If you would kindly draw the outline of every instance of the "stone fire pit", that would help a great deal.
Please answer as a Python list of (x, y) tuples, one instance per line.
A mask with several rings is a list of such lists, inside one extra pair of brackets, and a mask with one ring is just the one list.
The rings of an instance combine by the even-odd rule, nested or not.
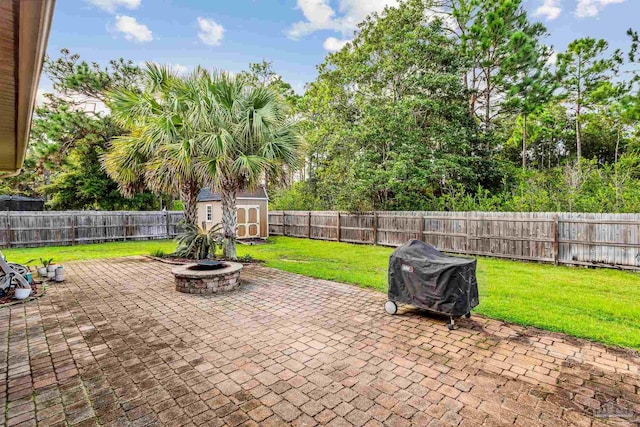
[(210, 268), (202, 264), (186, 264), (173, 269), (172, 273), (175, 277), (176, 291), (185, 293), (198, 294), (214, 294), (220, 292), (232, 290), (238, 287), (240, 283), (240, 275), (243, 265), (239, 263), (225, 261), (222, 265), (215, 268)]

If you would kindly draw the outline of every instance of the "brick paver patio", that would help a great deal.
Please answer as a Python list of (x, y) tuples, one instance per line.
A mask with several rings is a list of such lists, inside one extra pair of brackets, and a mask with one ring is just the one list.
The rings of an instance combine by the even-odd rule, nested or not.
[(207, 297), (175, 293), (169, 266), (138, 257), (118, 260), (77, 262), (66, 265), (67, 283), (53, 285), (42, 299), (0, 310), (1, 397), (6, 406), (4, 423), (9, 426), (89, 425), (254, 426), (291, 425), (378, 426), (499, 425), (596, 426), (608, 424), (635, 425), (640, 421), (640, 359), (636, 353), (613, 350), (564, 336), (517, 327), (477, 317), (460, 322), (461, 328), (449, 333), (443, 321), (404, 307), (397, 316), (388, 316), (383, 309), (385, 294), (255, 266), (245, 268), (243, 287), (229, 294)]

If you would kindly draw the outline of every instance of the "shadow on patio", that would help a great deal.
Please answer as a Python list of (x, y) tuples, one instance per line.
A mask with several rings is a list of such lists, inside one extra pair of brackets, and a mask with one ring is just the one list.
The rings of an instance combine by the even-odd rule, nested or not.
[(461, 328), (450, 333), (441, 319), (434, 319), (414, 309), (403, 309), (397, 317), (384, 314), (385, 294), (336, 283), (313, 279), (253, 265), (243, 271), (244, 284), (237, 291), (212, 297), (175, 293), (170, 266), (138, 257), (115, 260), (78, 262), (67, 265), (67, 283), (51, 285), (45, 298), (0, 310), (0, 343), (3, 373), (2, 398), (7, 404), (6, 425), (226, 425), (441, 425), (598, 425), (613, 422), (620, 426), (640, 421), (640, 359), (636, 353), (613, 350), (584, 341), (477, 317), (461, 322)]

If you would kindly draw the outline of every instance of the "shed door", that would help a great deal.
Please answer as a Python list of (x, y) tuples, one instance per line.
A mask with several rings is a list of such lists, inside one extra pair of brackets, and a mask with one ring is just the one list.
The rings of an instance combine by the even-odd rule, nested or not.
[(238, 225), (237, 230), (237, 238), (251, 238), (260, 237), (260, 207), (256, 205), (254, 206), (237, 206), (237, 221)]

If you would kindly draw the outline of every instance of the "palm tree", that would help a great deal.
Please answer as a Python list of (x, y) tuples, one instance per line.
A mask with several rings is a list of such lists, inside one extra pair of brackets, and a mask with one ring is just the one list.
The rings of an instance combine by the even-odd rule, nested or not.
[(144, 88), (120, 88), (109, 93), (109, 105), (114, 122), (126, 129), (130, 130), (130, 134), (113, 139), (111, 148), (104, 158), (106, 172), (118, 183), (123, 194), (130, 196), (146, 187), (158, 193), (170, 194), (179, 197), (183, 201), (186, 223), (197, 224), (197, 195), (206, 180), (196, 161), (201, 147), (195, 136), (190, 107), (199, 98), (190, 79), (181, 77), (170, 68), (147, 62), (143, 75)]
[(235, 239), (237, 226), (236, 209), (236, 195), (240, 191), (257, 187), (266, 176), (273, 177), (283, 173), (285, 168), (298, 166), (300, 146), (294, 123), (283, 100), (270, 88), (251, 86), (230, 74), (222, 72), (209, 72), (199, 67), (187, 77), (179, 77), (168, 68), (148, 63), (143, 75), (145, 86), (142, 90), (122, 89), (111, 93), (109, 106), (117, 123), (131, 131), (130, 135), (116, 138), (111, 149), (105, 156), (105, 168), (126, 195), (138, 191), (145, 185), (156, 191), (179, 195), (184, 203), (186, 221), (192, 225), (197, 223), (197, 193), (203, 185), (209, 185), (221, 193), (225, 244), (225, 257), (236, 259)]
[(265, 87), (249, 86), (229, 73), (213, 72), (199, 69), (194, 72), (194, 83), (201, 98), (191, 105), (192, 119), (197, 140), (201, 142), (203, 151), (198, 161), (211, 186), (221, 194), (225, 243), (225, 257), (236, 259), (235, 235), (237, 226), (236, 209), (236, 196), (239, 191), (256, 187), (268, 176), (273, 177), (283, 173), (287, 167), (298, 166), (300, 145), (294, 122), (290, 117), (286, 104), (274, 90)]

